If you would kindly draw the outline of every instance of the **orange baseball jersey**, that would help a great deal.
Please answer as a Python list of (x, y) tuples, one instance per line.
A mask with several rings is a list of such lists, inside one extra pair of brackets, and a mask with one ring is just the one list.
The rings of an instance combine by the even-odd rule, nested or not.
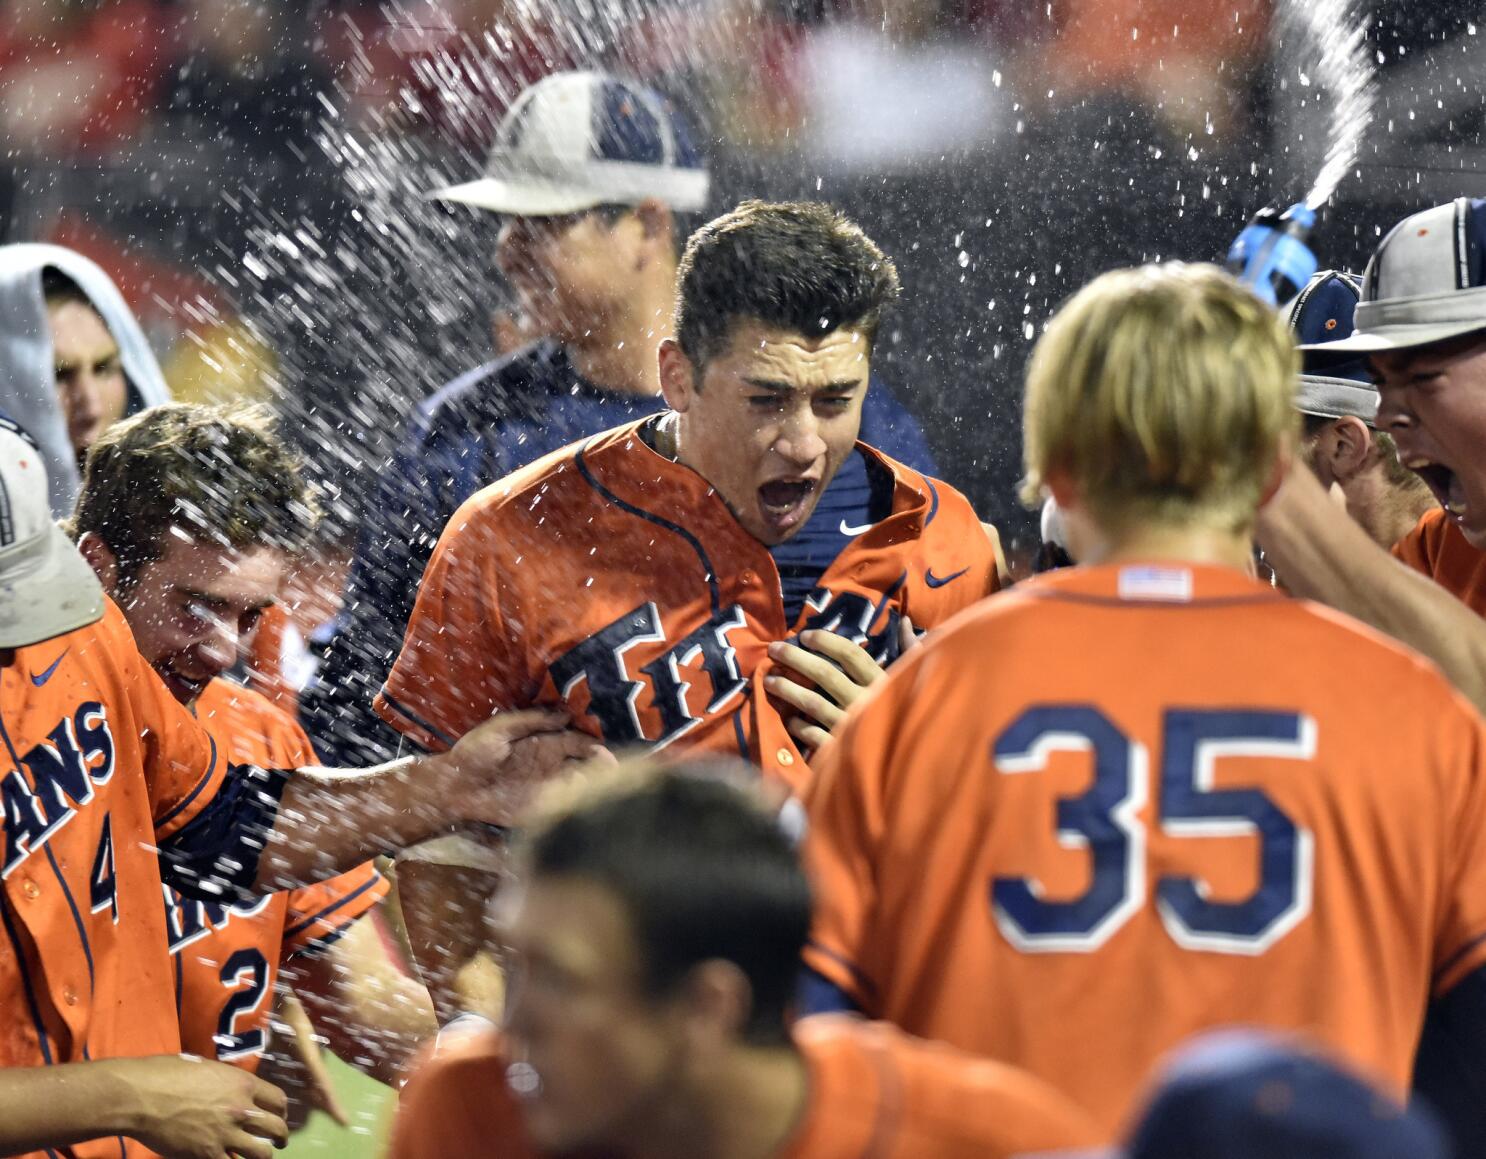
[[(187, 898), (166, 886), (167, 930), (176, 970), (176, 996), (183, 1048), (188, 1052), (255, 1069), (267, 1046), (273, 991), (280, 965), (292, 955), (322, 951), (385, 896), (389, 885), (370, 861), (349, 872), (305, 888), (275, 893), (237, 904), (212, 903)], [(210, 731), (231, 763), (290, 769), (318, 763), (309, 741), (294, 719), (261, 695), (219, 678), (208, 685), (195, 704), (197, 719)]]
[[(1097, 1141), (1098, 1133), (1087, 1115), (1045, 1084), (1006, 1065), (974, 1058), (945, 1045), (915, 1039), (894, 1027), (840, 1015), (822, 1015), (799, 1022), (792, 1035), (807, 1067), (807, 1104), (793, 1134), (775, 1153), (778, 1159), (1000, 1159), (1086, 1147)], [(510, 1062), (500, 1034), (492, 1029), (442, 1036), (435, 1050), (415, 1069), (401, 1093), (389, 1159), (458, 1159), (477, 1156), (495, 1159), (536, 1159), (541, 1154), (525, 1134), (518, 1098), (505, 1083)]]
[(1430, 577), (1480, 615), (1486, 616), (1486, 554), (1473, 547), (1443, 509), (1426, 512), (1417, 526), (1392, 549), (1394, 555), (1412, 568)]
[(1090, 567), (1049, 574), (966, 613), (909, 656), (859, 703), (817, 761), (805, 850), (819, 899), (807, 963), (873, 1016), (1032, 1072), (1089, 1109), (1112, 1137), (1155, 1060), (1193, 1033), (1226, 1022), (1308, 1031), (1400, 1093), (1406, 1091), (1426, 1002), (1486, 962), (1486, 726), (1427, 662), (1353, 621), (1219, 567), (1152, 565)]
[(761, 683), (771, 669), (766, 646), (808, 628), (827, 628), (860, 642), (879, 660), (896, 656), (900, 618), (906, 614), (920, 630), (934, 626), (996, 588), (994, 550), (964, 496), (858, 443), (871, 473), (891, 488), (891, 511), (848, 541), (793, 621), (787, 623), (779, 571), (769, 550), (745, 530), (700, 474), (653, 451), (641, 435), (642, 422), (621, 427), (548, 456), (478, 493), (461, 507), (445, 530), (425, 573), (401, 653), (376, 703), (384, 718), (425, 747), (443, 749), (498, 709), (566, 705), (577, 724), (612, 747), (672, 745), (743, 755), (798, 788), (807, 775), (804, 761)]
[[(0, 802), (4, 806), (0, 855), (0, 1067), (21, 1067), (174, 1052), (180, 1048), (155, 844), (176, 837), (216, 798), (228, 767), (211, 738), (176, 701), (140, 656), (122, 614), (110, 601), (99, 623), (22, 649), (0, 673)], [(111, 1138), (69, 1148), (78, 1157), (146, 1153), (134, 1142)]]

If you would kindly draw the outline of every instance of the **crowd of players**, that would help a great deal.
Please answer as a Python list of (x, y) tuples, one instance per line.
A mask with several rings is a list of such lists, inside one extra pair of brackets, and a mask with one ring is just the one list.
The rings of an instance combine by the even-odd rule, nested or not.
[[(1467, 1156), (1480, 1149), (1486, 997), (1486, 556), (1486, 351), (1486, 204), (1463, 199), (1410, 217), (1384, 237), (1364, 279), (1319, 274), (1281, 316), (1217, 268), (1171, 264), (1105, 274), (1063, 306), (1038, 344), (1025, 389), (1026, 500), (1054, 500), (1065, 567), (1012, 586), (995, 534), (933, 469), (920, 431), (871, 370), (876, 329), (900, 291), (891, 258), (828, 205), (750, 201), (690, 232), (679, 221), (707, 203), (706, 170), (665, 101), (623, 79), (578, 72), (543, 80), (514, 104), (483, 180), (437, 193), (505, 216), (499, 255), (530, 343), (454, 382), (422, 407), (370, 517), (325, 661), (294, 717), (229, 676), (314, 532), (315, 500), (294, 459), (261, 416), (170, 403), (129, 309), (97, 266), (54, 246), (0, 248), (0, 345), (8, 419), (0, 433), (0, 735), (6, 747), (0, 875), (0, 1152), (43, 1155), (265, 1156), (290, 1128), (268, 1029), (275, 988), (289, 986), (336, 1053), (404, 1090), (391, 1155), (1011, 1156), (1111, 1148), (1131, 1157)], [(387, 928), (382, 854), (392, 854), (415, 982)]]

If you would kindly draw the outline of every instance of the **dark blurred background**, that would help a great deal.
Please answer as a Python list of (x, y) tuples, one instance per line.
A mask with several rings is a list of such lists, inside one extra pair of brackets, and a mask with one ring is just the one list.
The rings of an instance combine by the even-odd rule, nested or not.
[[(1020, 376), (1033, 339), (1057, 303), (1099, 270), (1152, 258), (1217, 259), (1254, 209), (1297, 200), (1319, 168), (1326, 144), (1326, 97), (1297, 65), (1304, 48), (1276, 34), (1277, 0), (521, 0), (430, 0), (394, 5), (347, 0), (8, 0), (0, 19), (0, 228), (6, 241), (52, 239), (87, 252), (115, 274), (155, 340), (174, 390), (186, 398), (264, 397), (280, 406), (329, 487), (336, 522), (348, 530), (411, 404), (492, 349), (490, 317), (503, 298), (489, 262), (492, 221), (424, 201), (427, 188), (475, 173), (503, 109), (524, 84), (555, 69), (593, 64), (637, 74), (670, 91), (690, 113), (713, 156), (717, 210), (749, 195), (824, 197), (845, 207), (898, 260), (907, 292), (879, 347), (884, 376), (918, 415), (948, 477), (1022, 549), (1033, 521), (1017, 504)], [(1482, 189), (1484, 6), (1452, 0), (1392, 0), (1372, 6), (1369, 50), (1378, 65), (1381, 100), (1357, 167), (1323, 215), (1315, 239), (1323, 264), (1359, 270), (1380, 233), (1406, 211)]]

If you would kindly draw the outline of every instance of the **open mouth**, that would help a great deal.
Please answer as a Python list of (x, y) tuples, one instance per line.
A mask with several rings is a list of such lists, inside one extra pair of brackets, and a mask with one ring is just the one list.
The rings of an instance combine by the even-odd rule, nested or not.
[(1456, 522), (1463, 522), (1469, 513), (1464, 486), (1456, 473), (1442, 464), (1420, 459), (1405, 464), (1425, 482), (1441, 505)]
[(781, 479), (769, 481), (758, 488), (760, 510), (768, 524), (779, 530), (793, 528), (803, 521), (809, 502), (818, 485), (815, 479)]
[(177, 700), (184, 704), (191, 704), (210, 682), (210, 678), (198, 680), (186, 677), (167, 667), (157, 665), (156, 670), (168, 689)]

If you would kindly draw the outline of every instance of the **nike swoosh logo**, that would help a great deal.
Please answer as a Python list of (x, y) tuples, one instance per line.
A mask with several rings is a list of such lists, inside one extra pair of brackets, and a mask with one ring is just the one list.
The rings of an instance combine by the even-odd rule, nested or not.
[(32, 673), (30, 678), (34, 686), (39, 687), (45, 685), (58, 668), (70, 649), (69, 645), (49, 667), (39, 674)]
[(926, 570), (925, 580), (929, 588), (939, 588), (946, 585), (970, 571), (968, 567), (945, 577), (936, 577), (931, 568)]
[(840, 524), (840, 533), (845, 536), (854, 537), (860, 535), (876, 525), (872, 523), (859, 526), (850, 526), (844, 518)]

